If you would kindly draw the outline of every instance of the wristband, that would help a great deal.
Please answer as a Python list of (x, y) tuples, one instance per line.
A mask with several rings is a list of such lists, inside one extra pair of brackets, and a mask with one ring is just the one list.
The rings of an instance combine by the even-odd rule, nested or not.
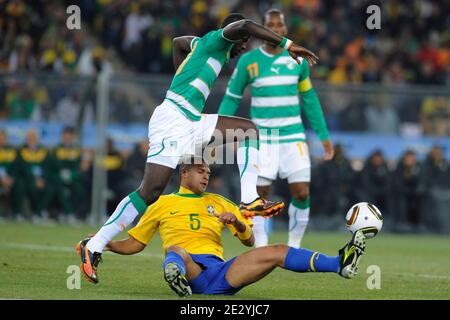
[(286, 49), (288, 51), (291, 46), (293, 42), (290, 40), (284, 37), (283, 37), (279, 45), (280, 47)]
[(252, 235), (252, 230), (247, 224), (244, 232), (239, 232), (238, 231), (237, 236), (239, 239), (244, 241), (249, 239)]

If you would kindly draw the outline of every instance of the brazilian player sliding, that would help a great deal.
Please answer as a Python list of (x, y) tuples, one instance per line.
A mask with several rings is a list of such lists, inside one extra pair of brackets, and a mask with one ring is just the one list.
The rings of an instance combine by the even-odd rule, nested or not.
[(206, 193), (210, 172), (209, 166), (204, 162), (200, 164), (183, 164), (180, 168), (180, 187), (178, 192), (162, 196), (152, 205), (147, 210), (136, 227), (128, 231), (129, 238), (122, 240), (109, 242), (105, 249), (120, 254), (128, 255), (137, 253), (143, 250), (158, 230), (165, 253), (163, 268), (164, 278), (171, 288), (180, 296), (188, 296), (192, 294), (214, 294), (233, 295), (243, 288), (263, 278), (277, 267), (296, 272), (333, 272), (350, 279), (356, 275), (358, 263), (365, 249), (365, 236), (360, 232), (355, 232), (350, 242), (342, 248), (337, 256), (330, 256), (303, 248), (299, 249), (280, 244), (255, 248), (227, 261), (223, 260), (223, 248), (221, 240), (221, 233), (224, 226), (246, 246), (253, 247), (254, 239), (252, 228), (252, 220), (244, 218), (237, 205), (217, 194)]
[(177, 70), (163, 102), (155, 108), (149, 123), (149, 150), (143, 179), (138, 189), (123, 198), (109, 218), (92, 239), (81, 240), (76, 247), (81, 259), (80, 269), (91, 282), (98, 283), (97, 270), (105, 245), (123, 230), (139, 215), (144, 213), (147, 207), (158, 200), (183, 156), (196, 154), (198, 149), (203, 149), (211, 142), (214, 131), (220, 132), (222, 137), (226, 137), (229, 130), (252, 132), (251, 136), (234, 137), (232, 141), (218, 141), (219, 143), (238, 142), (237, 160), (240, 173), (241, 191), (240, 211), (246, 216), (269, 216), (277, 214), (284, 208), (284, 203), (263, 199), (258, 195), (256, 186), (258, 175), (258, 132), (256, 126), (250, 120), (236, 117), (220, 116), (216, 114), (202, 114), (208, 96), (224, 64), (242, 52), (249, 37), (255, 37), (285, 48), (293, 58), (303, 57), (312, 64), (316, 63), (317, 57), (307, 49), (296, 45), (290, 40), (279, 35), (261, 25), (246, 19), (241, 14), (232, 14), (225, 19), (220, 29), (211, 31), (201, 38), (190, 36), (174, 38), (174, 63)]

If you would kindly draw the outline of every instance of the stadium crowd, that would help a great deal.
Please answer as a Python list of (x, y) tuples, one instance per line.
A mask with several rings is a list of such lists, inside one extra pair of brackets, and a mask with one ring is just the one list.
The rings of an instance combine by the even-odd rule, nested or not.
[[(432, 148), (424, 161), (419, 161), (415, 153), (408, 149), (396, 163), (388, 162), (381, 151), (375, 151), (365, 160), (362, 168), (357, 169), (352, 160), (348, 159), (342, 146), (337, 144), (335, 157), (330, 161), (323, 162), (318, 159), (313, 159), (311, 194), (311, 207), (312, 217), (342, 217), (352, 204), (361, 201), (368, 201), (376, 204), (385, 215), (395, 223), (391, 225), (392, 231), (440, 231), (439, 219), (433, 216), (433, 205), (431, 194), (434, 190), (443, 190), (450, 193), (450, 163), (442, 156), (442, 148), (437, 145)], [(31, 220), (36, 223), (46, 223), (55, 219), (63, 223), (77, 223), (86, 218), (90, 210), (93, 151), (78, 145), (75, 131), (70, 127), (66, 127), (62, 133), (60, 143), (52, 148), (47, 148), (40, 143), (38, 131), (32, 129), (28, 131), (23, 145), (16, 147), (9, 145), (6, 131), (0, 131), (0, 205), (3, 219), (14, 219), (18, 221)], [(108, 139), (107, 148), (107, 155), (102, 163), (107, 172), (108, 212), (112, 212), (117, 202), (131, 190), (138, 186), (142, 177), (149, 144), (144, 140), (137, 144), (131, 152), (126, 153), (116, 148), (112, 139)], [(233, 165), (213, 165), (209, 188), (209, 192), (219, 192), (235, 201), (239, 200), (239, 186), (238, 175)], [(289, 201), (288, 189), (282, 186), (283, 181), (278, 180), (273, 189), (277, 197)], [(166, 189), (166, 193), (176, 191), (177, 173)]]
[[(335, 84), (373, 82), (401, 86), (407, 83), (424, 84), (450, 84), (450, 19), (445, 1), (432, 0), (410, 1), (364, 1), (286, 0), (278, 1), (264, 0), (254, 1), (232, 0), (164, 0), (135, 0), (82, 0), (77, 2), (81, 9), (83, 28), (79, 30), (70, 30), (65, 27), (67, 15), (64, 9), (74, 1), (12, 0), (0, 2), (0, 62), (0, 71), (29, 71), (44, 70), (62, 73), (90, 73), (89, 64), (97, 65), (104, 62), (106, 50), (113, 49), (129, 67), (138, 72), (172, 73), (172, 37), (191, 34), (200, 36), (217, 27), (219, 23), (230, 11), (241, 12), (249, 18), (260, 22), (262, 13), (270, 7), (279, 7), (286, 15), (291, 38), (318, 53), (321, 62), (314, 70), (315, 77)], [(374, 32), (366, 28), (366, 7), (377, 3), (382, 9), (382, 29)], [(88, 38), (95, 34), (101, 45), (93, 48)], [(226, 71), (232, 72), (231, 64)]]
[[(450, 136), (450, 98), (443, 88), (442, 93), (416, 94), (413, 90), (400, 93), (386, 91), (384, 94), (372, 93), (357, 93), (343, 90), (337, 91), (337, 87), (328, 84), (317, 88), (327, 123), (330, 131), (367, 132), (384, 134)], [(28, 75), (24, 78), (0, 75), (0, 120), (14, 121), (53, 122), (71, 126), (94, 123), (96, 111), (96, 96), (89, 81), (82, 83), (74, 79), (58, 76), (50, 79), (32, 75)], [(166, 82), (154, 83), (152, 91), (146, 90), (147, 84), (132, 79), (126, 83), (122, 80), (110, 94), (110, 122), (124, 124), (142, 121), (146, 119), (161, 98), (158, 94), (165, 91)], [(206, 112), (215, 113), (223, 95), (220, 85), (215, 91), (218, 95), (211, 96), (209, 102), (212, 107)], [(248, 102), (243, 101), (239, 116), (246, 116)]]
[[(443, 1), (389, 1), (382, 3), (382, 29), (374, 33), (365, 27), (367, 1), (327, 1), (321, 0), (249, 1), (197, 0), (193, 1), (111, 0), (80, 1), (83, 29), (70, 31), (65, 25), (67, 16), (65, 9), (71, 1), (36, 1), (15, 0), (0, 2), (0, 72), (19, 74), (40, 71), (61, 76), (94, 75), (101, 71), (116, 68), (109, 59), (113, 51), (126, 63), (124, 69), (140, 72), (172, 73), (172, 37), (184, 34), (201, 35), (216, 27), (221, 19), (232, 10), (242, 12), (248, 17), (259, 21), (262, 12), (269, 7), (278, 6), (285, 12), (292, 38), (318, 53), (321, 62), (312, 70), (314, 81), (332, 85), (339, 89), (340, 84), (376, 83), (385, 85), (390, 90), (408, 88), (408, 84), (427, 84), (450, 85), (450, 20), (445, 13), (446, 9)], [(413, 94), (409, 91), (383, 95), (356, 95), (343, 91), (336, 93), (326, 87), (323, 93), (319, 91), (330, 130), (359, 131), (392, 134), (412, 133), (442, 136), (450, 136), (450, 100), (446, 94), (433, 95)], [(2, 77), (0, 84), (0, 119), (11, 120), (60, 121), (67, 125), (74, 126), (85, 98), (70, 82), (65, 86), (48, 84), (30, 75), (24, 83)], [(119, 111), (128, 110), (129, 105), (143, 105), (146, 99), (136, 98), (125, 90), (117, 89), (112, 100), (117, 106), (117, 121), (125, 122), (137, 119), (141, 116)], [(92, 97), (84, 107), (83, 121), (91, 123), (95, 113), (95, 101)], [(232, 62), (223, 73), (228, 75), (234, 67)]]

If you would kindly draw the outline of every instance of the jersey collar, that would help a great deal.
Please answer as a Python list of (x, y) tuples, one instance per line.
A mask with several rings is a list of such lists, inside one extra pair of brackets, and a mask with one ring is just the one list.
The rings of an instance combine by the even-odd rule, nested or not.
[(179, 192), (173, 193), (176, 195), (191, 198), (199, 198), (203, 197), (203, 194), (196, 194), (190, 190), (182, 186), (181, 185), (178, 191)]
[(259, 49), (261, 52), (262, 53), (266, 56), (271, 58), (282, 55), (283, 54), (283, 50), (278, 54), (271, 54), (264, 50), (262, 44), (259, 48)]

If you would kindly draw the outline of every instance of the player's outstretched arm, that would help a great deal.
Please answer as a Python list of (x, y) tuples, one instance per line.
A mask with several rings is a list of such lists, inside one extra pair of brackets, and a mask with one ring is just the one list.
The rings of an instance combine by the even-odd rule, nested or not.
[(173, 59), (174, 69), (177, 70), (179, 66), (184, 60), (191, 50), (191, 46), (192, 40), (196, 37), (192, 36), (180, 36), (182, 37), (177, 37), (173, 39)]
[(114, 241), (110, 241), (107, 245), (104, 250), (107, 251), (112, 251), (112, 252), (124, 255), (130, 255), (138, 253), (142, 251), (145, 247), (145, 245), (131, 237), (129, 237), (129, 238), (121, 240)]
[(279, 35), (260, 24), (248, 19), (242, 19), (226, 26), (223, 31), (223, 36), (232, 41), (246, 40), (251, 36), (273, 43), (274, 45), (278, 45), (286, 49), (294, 59), (300, 63), (297, 59), (299, 56), (307, 59), (310, 65), (316, 64), (319, 58), (313, 53), (305, 48), (302, 47), (295, 44), (290, 40)]

